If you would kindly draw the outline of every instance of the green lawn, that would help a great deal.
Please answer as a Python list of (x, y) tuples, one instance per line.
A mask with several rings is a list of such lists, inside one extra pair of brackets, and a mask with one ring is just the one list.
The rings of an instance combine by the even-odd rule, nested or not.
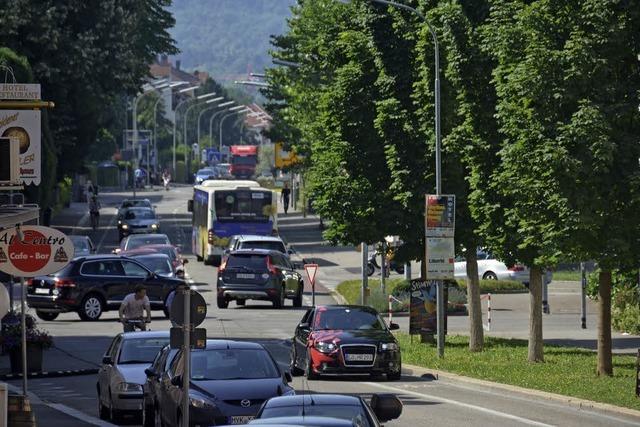
[[(480, 285), (481, 293), (483, 294), (490, 293), (494, 294), (517, 293), (528, 293), (528, 288), (524, 286), (521, 282), (516, 281), (502, 280), (490, 280), (480, 279)], [(458, 285), (462, 288), (466, 290), (467, 285), (465, 280), (458, 280)]]
[(527, 341), (521, 340), (485, 337), (485, 351), (471, 354), (468, 350), (468, 337), (454, 336), (447, 336), (444, 359), (438, 359), (435, 345), (420, 344), (420, 337), (414, 337), (412, 345), (408, 334), (400, 333), (397, 336), (401, 345), (403, 362), (428, 368), (438, 369), (470, 377), (591, 400), (640, 410), (640, 400), (635, 395), (635, 356), (614, 356), (614, 376), (600, 378), (595, 375), (596, 363), (596, 354), (587, 350), (549, 345), (545, 346), (545, 363), (531, 364), (527, 362)]
[(553, 281), (581, 281), (581, 276), (580, 271), (572, 270), (561, 270), (553, 272)]

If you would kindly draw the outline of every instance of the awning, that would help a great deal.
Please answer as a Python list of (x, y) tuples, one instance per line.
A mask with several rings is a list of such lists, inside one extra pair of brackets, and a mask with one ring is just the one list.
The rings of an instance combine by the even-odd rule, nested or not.
[(4, 205), (0, 207), (0, 229), (15, 227), (16, 225), (26, 223), (30, 221), (37, 221), (39, 218), (40, 210), (38, 205)]

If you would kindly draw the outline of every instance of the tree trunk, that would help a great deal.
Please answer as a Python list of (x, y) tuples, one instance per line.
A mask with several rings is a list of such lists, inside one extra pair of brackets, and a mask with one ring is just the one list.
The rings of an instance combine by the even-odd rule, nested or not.
[(597, 347), (597, 374), (601, 376), (613, 376), (612, 357), (611, 313), (611, 294), (612, 280), (611, 271), (601, 270), (599, 274), (598, 299)]
[(530, 279), (529, 288), (530, 302), (529, 325), (528, 362), (544, 362), (543, 344), (542, 311), (542, 269), (537, 266), (532, 266), (530, 270)]
[(478, 273), (477, 254), (475, 250), (467, 250), (466, 257), (467, 291), (470, 329), (469, 348), (470, 352), (479, 352), (483, 350), (483, 346), (484, 340), (481, 301), (480, 294), (480, 287)]

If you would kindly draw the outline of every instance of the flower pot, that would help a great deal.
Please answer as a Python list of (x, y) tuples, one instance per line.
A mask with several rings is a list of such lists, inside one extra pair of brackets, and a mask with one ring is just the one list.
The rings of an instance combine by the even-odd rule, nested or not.
[[(41, 344), (27, 342), (27, 372), (41, 372), (43, 363), (43, 348)], [(11, 373), (22, 373), (22, 358), (21, 347), (17, 347), (9, 350), (11, 369)]]

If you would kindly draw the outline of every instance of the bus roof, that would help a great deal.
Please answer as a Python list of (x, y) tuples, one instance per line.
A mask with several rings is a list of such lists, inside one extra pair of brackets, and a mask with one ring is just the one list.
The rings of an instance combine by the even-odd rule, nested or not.
[(258, 182), (249, 180), (205, 180), (199, 187), (235, 188), (240, 186), (247, 187), (260, 187), (260, 184)]

